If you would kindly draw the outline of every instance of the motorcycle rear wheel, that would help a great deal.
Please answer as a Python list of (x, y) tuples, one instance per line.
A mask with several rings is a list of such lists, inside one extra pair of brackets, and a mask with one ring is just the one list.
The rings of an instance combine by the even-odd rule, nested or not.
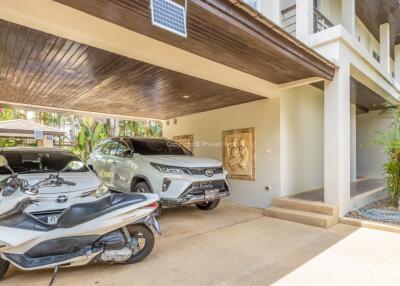
[(140, 262), (146, 258), (152, 251), (154, 247), (155, 239), (154, 234), (148, 226), (142, 224), (133, 225), (127, 226), (128, 231), (131, 237), (139, 240), (140, 245), (132, 255), (131, 258), (124, 262), (124, 264), (132, 264)]
[(4, 278), (3, 277), (6, 273), (9, 267), (9, 262), (0, 258), (0, 279)]

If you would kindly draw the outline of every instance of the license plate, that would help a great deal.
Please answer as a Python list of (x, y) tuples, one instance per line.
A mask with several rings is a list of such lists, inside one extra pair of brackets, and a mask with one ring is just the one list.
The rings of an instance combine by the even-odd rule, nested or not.
[(213, 200), (218, 199), (219, 195), (219, 190), (206, 190), (205, 193), (205, 199), (206, 201), (211, 200)]
[(53, 225), (57, 224), (58, 220), (58, 217), (60, 216), (48, 216), (47, 219), (47, 224), (52, 225)]

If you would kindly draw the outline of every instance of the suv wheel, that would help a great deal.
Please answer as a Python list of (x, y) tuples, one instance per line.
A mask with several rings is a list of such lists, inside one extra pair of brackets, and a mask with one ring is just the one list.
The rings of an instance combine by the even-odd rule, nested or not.
[[(147, 184), (148, 183), (143, 181), (138, 183), (133, 187), (133, 192), (138, 193), (152, 193), (152, 192), (149, 185)], [(162, 211), (162, 206), (159, 202), (159, 207), (154, 211), (155, 217), (159, 217), (161, 215)]]
[(212, 210), (214, 209), (219, 205), (220, 199), (218, 199), (213, 201), (201, 203), (195, 205), (201, 210)]
[(134, 187), (133, 192), (142, 193), (151, 193), (151, 190), (149, 186), (146, 182), (141, 182), (137, 183)]

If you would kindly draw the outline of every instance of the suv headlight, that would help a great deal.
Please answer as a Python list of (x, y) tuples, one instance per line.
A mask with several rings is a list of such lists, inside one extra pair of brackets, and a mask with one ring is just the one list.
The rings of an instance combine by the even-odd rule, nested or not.
[(155, 163), (151, 163), (151, 165), (159, 171), (163, 173), (183, 174), (188, 174), (188, 172), (186, 168), (172, 166), (159, 164)]

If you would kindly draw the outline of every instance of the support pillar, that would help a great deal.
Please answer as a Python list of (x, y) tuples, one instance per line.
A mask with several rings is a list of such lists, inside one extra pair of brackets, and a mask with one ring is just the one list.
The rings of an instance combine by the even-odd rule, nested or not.
[(396, 45), (395, 48), (395, 66), (394, 64), (395, 71), (394, 69), (395, 74), (395, 78), (398, 83), (400, 83), (400, 45)]
[(339, 206), (339, 215), (344, 215), (350, 205), (350, 143), (350, 65), (348, 60), (344, 60), (340, 55), (341, 61), (340, 67), (336, 72), (332, 82), (325, 81), (324, 102), (324, 199), (326, 203)]
[(308, 39), (309, 35), (313, 34), (313, 17), (314, 13), (313, 6), (313, 0), (296, 0), (296, 37), (300, 40), (307, 44), (308, 44)]
[(281, 23), (281, 5), (280, 0), (261, 0), (263, 1), (259, 1), (259, 6), (260, 12), (275, 23), (275, 24), (280, 25)]
[(380, 62), (384, 72), (388, 74), (391, 74), (390, 65), (390, 27), (389, 23), (385, 23), (385, 24), (380, 25)]
[(341, 18), (342, 24), (344, 27), (350, 34), (355, 35), (355, 17), (356, 19), (355, 12), (355, 0), (342, 0), (341, 9), (341, 14), (342, 14)]
[(351, 105), (351, 111), (350, 116), (351, 116), (350, 120), (351, 136), (351, 140), (350, 138), (351, 144), (351, 148), (350, 152), (351, 156), (351, 182), (353, 182), (357, 180), (357, 125), (356, 121), (357, 113), (356, 109), (357, 109), (356, 105), (352, 104)]

